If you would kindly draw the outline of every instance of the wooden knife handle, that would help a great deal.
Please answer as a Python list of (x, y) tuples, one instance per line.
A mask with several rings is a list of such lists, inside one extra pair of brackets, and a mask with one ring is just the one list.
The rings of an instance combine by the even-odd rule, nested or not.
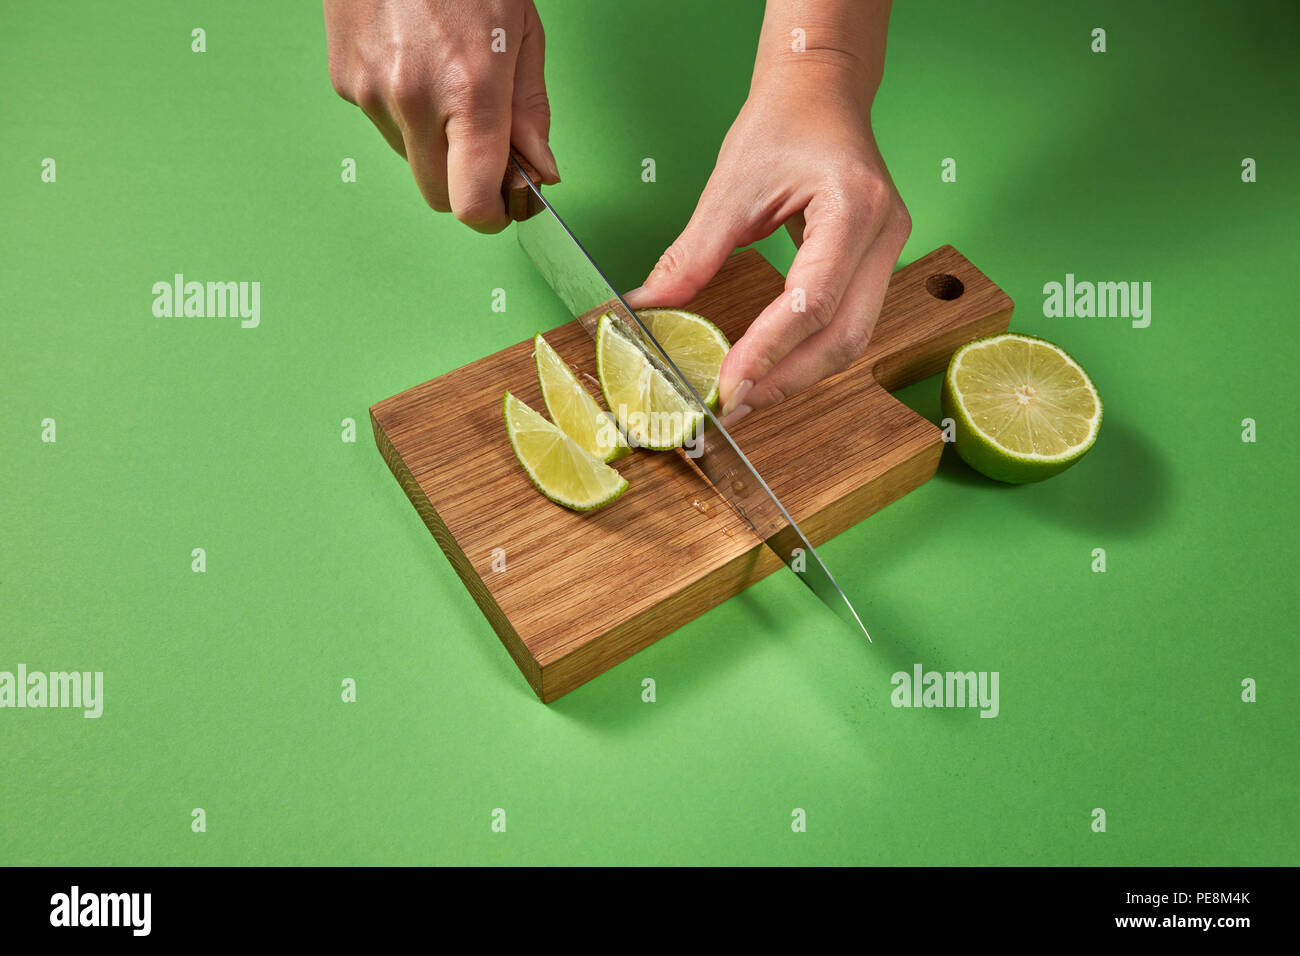
[[(508, 162), (502, 185), (502, 194), (509, 219), (517, 221), (527, 219), (540, 210), (541, 205), (513, 164)], [(540, 184), (540, 176), (537, 170), (518, 150), (511, 146), (509, 155), (516, 160), (535, 184)]]

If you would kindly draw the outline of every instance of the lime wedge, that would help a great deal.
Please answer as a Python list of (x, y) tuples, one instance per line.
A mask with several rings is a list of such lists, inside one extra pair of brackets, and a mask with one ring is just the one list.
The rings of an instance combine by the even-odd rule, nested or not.
[(588, 511), (610, 503), (628, 489), (628, 483), (617, 471), (593, 456), (555, 425), (507, 391), (504, 396), (503, 411), (508, 434), (517, 459), (535, 486), (550, 500), (576, 511)]
[(953, 354), (944, 379), (941, 398), (944, 414), (954, 420), (957, 452), (971, 467), (989, 477), (1011, 484), (1044, 480), (1074, 465), (1094, 444), (1104, 412), (1099, 394), (1083, 368), (1058, 346), (1035, 337), (1018, 334), (1001, 334), (969, 342)]
[(608, 463), (629, 454), (631, 450), (622, 437), (611, 415), (600, 407), (569, 367), (538, 332), (534, 340), (534, 354), (544, 403), (552, 421), (584, 449), (599, 460)]
[(718, 401), (718, 375), (722, 362), (730, 348), (730, 343), (720, 329), (702, 316), (681, 310), (664, 308), (656, 308), (640, 311), (636, 314), (672, 360), (682, 374), (711, 410), (716, 409)]
[(693, 402), (682, 396), (666, 377), (655, 368), (614, 318), (607, 313), (599, 322), (596, 344), (598, 377), (606, 403), (632, 444), (656, 450), (666, 450), (679, 447), (702, 426), (704, 414)]

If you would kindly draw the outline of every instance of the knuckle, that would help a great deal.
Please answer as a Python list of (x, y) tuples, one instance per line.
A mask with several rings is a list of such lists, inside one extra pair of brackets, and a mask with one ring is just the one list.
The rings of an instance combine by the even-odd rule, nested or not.
[(679, 274), (684, 267), (687, 260), (686, 251), (679, 242), (675, 240), (664, 252), (659, 259), (653, 271), (662, 275), (670, 276)]
[(448, 112), (467, 114), (466, 118), (472, 121), (478, 119), (480, 114), (490, 105), (491, 91), (482, 78), (482, 71), (476, 69), (469, 63), (461, 61), (452, 64), (445, 68), (440, 84), (440, 90)]
[(905, 241), (910, 235), (912, 231), (912, 220), (909, 212), (906, 206), (899, 200), (895, 223), (895, 228), (899, 237)]
[(834, 298), (825, 288), (815, 288), (808, 291), (806, 299), (806, 310), (808, 322), (818, 330), (827, 328), (833, 320), (836, 309), (836, 303)]
[(549, 119), (551, 114), (547, 92), (543, 89), (533, 91), (526, 96), (521, 103), (516, 106), (524, 112)]
[(329, 76), (332, 87), (337, 95), (349, 102), (354, 102), (351, 92), (351, 78), (348, 71), (340, 64), (336, 58), (331, 58), (329, 62)]
[(368, 115), (374, 115), (384, 111), (385, 96), (381, 86), (366, 76), (354, 81), (350, 87), (352, 94), (352, 101)]
[(876, 213), (885, 209), (890, 198), (891, 188), (886, 179), (873, 167), (865, 163), (858, 161), (850, 164), (841, 173), (846, 193), (852, 197), (855, 204), (863, 206)]
[(866, 353), (870, 339), (870, 331), (863, 325), (854, 322), (848, 326), (840, 337), (833, 357), (837, 363), (837, 371), (841, 371)]
[(891, 199), (884, 227), (884, 234), (900, 245), (905, 244), (912, 232), (912, 220), (908, 209), (900, 197), (895, 193)]
[(396, 110), (403, 115), (413, 114), (428, 106), (431, 96), (427, 85), (419, 74), (401, 67), (396, 67), (388, 78), (388, 96)]
[(475, 196), (453, 206), (453, 211), (456, 218), (463, 223), (472, 227), (479, 228), (494, 224), (502, 216), (501, 203), (499, 197)]
[(783, 402), (791, 396), (788, 393), (788, 388), (778, 383), (764, 383), (761, 394), (761, 398), (764, 407), (768, 407), (777, 405)]

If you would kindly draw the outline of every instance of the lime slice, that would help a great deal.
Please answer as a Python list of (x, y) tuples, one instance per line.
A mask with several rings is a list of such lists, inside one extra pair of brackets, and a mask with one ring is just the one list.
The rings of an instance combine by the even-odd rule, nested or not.
[(954, 420), (957, 452), (973, 468), (991, 478), (1012, 484), (1044, 480), (1072, 466), (1094, 445), (1104, 411), (1099, 394), (1083, 368), (1058, 346), (1028, 335), (1003, 334), (976, 340), (961, 347), (952, 356), (942, 387), (943, 413)]
[(730, 343), (720, 329), (702, 316), (677, 309), (656, 308), (639, 311), (637, 315), (689, 383), (711, 409), (716, 409), (718, 401), (718, 374), (723, 361), (730, 348)]
[(704, 413), (679, 393), (666, 377), (655, 368), (614, 318), (607, 313), (600, 319), (596, 344), (598, 377), (607, 405), (632, 444), (656, 450), (666, 450), (679, 447), (702, 426)]
[(534, 354), (544, 403), (552, 421), (584, 449), (601, 461), (608, 463), (629, 454), (631, 450), (623, 439), (611, 415), (600, 407), (594, 398), (580, 382), (569, 366), (539, 333), (534, 338)]
[(508, 434), (517, 459), (537, 489), (552, 501), (577, 511), (588, 511), (608, 504), (628, 489), (628, 482), (615, 470), (593, 456), (555, 425), (507, 391), (503, 401), (503, 411)]

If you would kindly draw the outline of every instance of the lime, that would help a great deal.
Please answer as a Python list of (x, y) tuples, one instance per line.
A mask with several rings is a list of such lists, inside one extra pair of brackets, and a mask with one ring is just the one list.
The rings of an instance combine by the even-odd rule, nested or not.
[(710, 409), (716, 409), (718, 400), (718, 376), (723, 360), (730, 348), (730, 343), (720, 329), (702, 316), (677, 309), (655, 308), (639, 311), (637, 315), (689, 383)]
[(552, 421), (567, 435), (600, 461), (608, 463), (630, 453), (631, 449), (624, 441), (610, 414), (602, 409), (569, 367), (545, 340), (539, 332), (534, 338), (534, 355), (544, 403)]
[(658, 450), (666, 450), (679, 447), (702, 426), (704, 414), (693, 402), (684, 397), (664, 375), (656, 369), (622, 326), (609, 313), (600, 319), (596, 344), (598, 377), (606, 403), (630, 441), (637, 446)]
[(504, 396), (503, 411), (508, 434), (517, 459), (537, 489), (552, 501), (577, 511), (588, 511), (610, 503), (630, 487), (627, 481), (615, 470), (589, 453), (559, 428), (507, 391)]
[(1036, 337), (1007, 333), (976, 340), (959, 348), (952, 356), (942, 386), (943, 413), (954, 420), (957, 452), (971, 467), (989, 477), (1012, 484), (1044, 480), (1070, 467), (1091, 448), (1098, 434), (1103, 412), (1100, 396), (1083, 368), (1058, 346)]

